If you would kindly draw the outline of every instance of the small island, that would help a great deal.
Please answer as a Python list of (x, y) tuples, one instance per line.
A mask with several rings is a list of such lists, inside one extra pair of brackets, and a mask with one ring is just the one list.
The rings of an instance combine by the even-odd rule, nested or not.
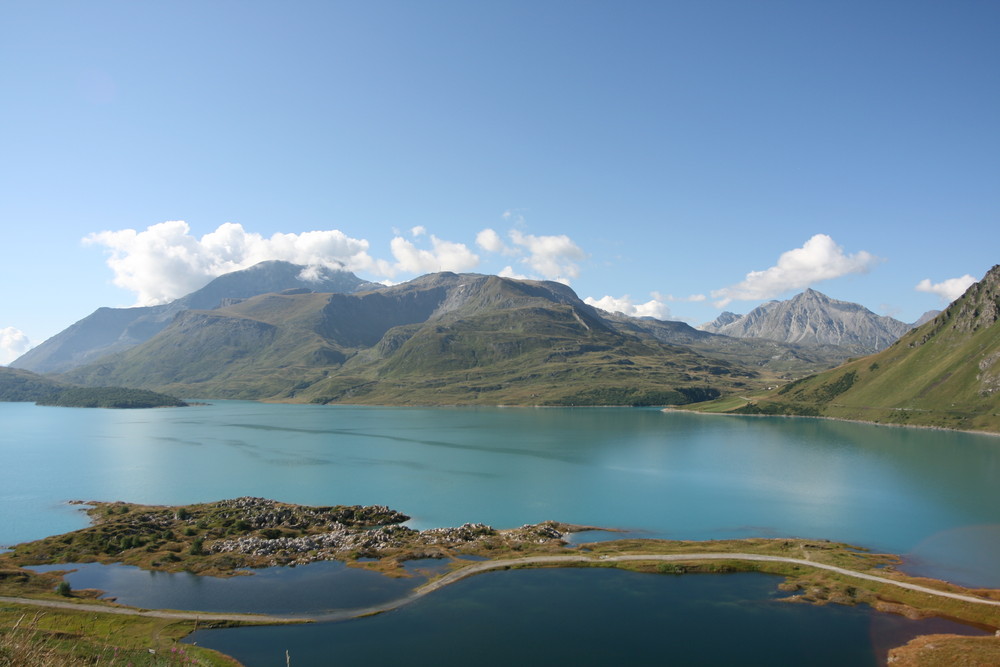
[[(409, 516), (384, 506), (301, 506), (252, 496), (184, 506), (154, 506), (117, 502), (78, 501), (92, 518), (91, 527), (14, 546), (0, 557), (0, 629), (0, 656), (10, 641), (44, 642), (32, 650), (62, 650), (65, 627), (81, 627), (71, 650), (93, 653), (106, 649), (108, 624), (128, 626), (128, 632), (115, 630), (116, 648), (125, 651), (146, 649), (155, 635), (158, 650), (182, 647), (205, 664), (232, 664), (211, 651), (175, 643), (195, 628), (250, 623), (304, 622), (312, 619), (194, 612), (155, 612), (135, 610), (100, 599), (101, 591), (73, 591), (58, 571), (39, 573), (24, 568), (31, 565), (91, 562), (123, 563), (147, 569), (217, 576), (249, 575), (252, 568), (301, 565), (335, 559), (392, 576), (410, 576), (401, 565), (408, 560), (433, 558), (450, 560), (450, 569), (424, 583), (405, 598), (365, 610), (343, 610), (322, 616), (323, 620), (347, 619), (393, 609), (463, 578), (491, 570), (530, 567), (613, 567), (660, 574), (713, 573), (756, 571), (785, 576), (779, 588), (789, 593), (788, 603), (861, 604), (914, 618), (937, 615), (995, 631), (1000, 630), (1000, 590), (972, 590), (940, 581), (907, 576), (898, 570), (899, 556), (872, 553), (847, 544), (791, 538), (760, 538), (702, 541), (628, 539), (588, 542), (569, 537), (596, 528), (550, 521), (504, 530), (477, 523), (419, 531), (403, 525)], [(1000, 658), (1000, 638), (938, 637), (930, 644), (916, 640), (898, 651), (898, 664), (917, 664), (927, 646), (955, 645), (988, 661)], [(111, 611), (98, 631), (88, 631), (67, 615)], [(46, 605), (46, 623), (31, 609)]]

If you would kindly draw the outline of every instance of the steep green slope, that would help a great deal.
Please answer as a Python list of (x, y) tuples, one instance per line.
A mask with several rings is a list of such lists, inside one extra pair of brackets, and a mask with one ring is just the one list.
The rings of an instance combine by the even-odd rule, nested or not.
[(632, 405), (686, 403), (734, 390), (759, 387), (764, 381), (757, 372), (733, 362), (713, 360), (688, 349), (638, 337), (617, 330), (564, 285), (468, 274), (429, 274), (399, 286), (353, 295), (288, 293), (265, 295), (212, 311), (193, 311), (182, 314), (167, 329), (141, 346), (69, 373), (66, 378), (88, 384), (112, 382), (193, 396), (327, 402), (414, 404), (482, 404)]
[(802, 379), (744, 404), (721, 406), (732, 412), (748, 414), (804, 414), (896, 424), (904, 424), (1000, 432), (1000, 269), (996, 265), (985, 277), (934, 319), (909, 333), (883, 352), (850, 362), (832, 370)]

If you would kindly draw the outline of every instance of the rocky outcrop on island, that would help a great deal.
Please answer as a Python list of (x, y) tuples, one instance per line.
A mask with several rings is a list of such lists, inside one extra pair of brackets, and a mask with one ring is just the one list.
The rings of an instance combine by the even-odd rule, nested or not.
[(388, 525), (370, 530), (359, 530), (343, 525), (336, 525), (326, 532), (298, 537), (279, 537), (270, 539), (254, 536), (215, 541), (206, 547), (213, 554), (238, 554), (264, 560), (266, 565), (304, 564), (326, 560), (347, 560), (359, 557), (379, 558), (390, 555), (423, 557), (445, 557), (450, 549), (456, 552), (517, 548), (525, 544), (543, 544), (550, 541), (563, 545), (566, 528), (553, 522), (525, 525), (517, 529), (499, 530), (481, 523), (468, 523), (458, 527), (435, 528), (419, 531), (400, 525)]
[(478, 523), (419, 531), (401, 524), (411, 517), (382, 505), (301, 506), (257, 497), (243, 497), (210, 503), (172, 507), (135, 505), (119, 502), (75, 501), (87, 506), (95, 525), (61, 536), (15, 546), (10, 556), (20, 564), (87, 562), (121, 562), (146, 568), (173, 571), (184, 570), (200, 574), (231, 575), (244, 568), (303, 564), (326, 560), (383, 559), (391, 569), (402, 561), (420, 558), (440, 558), (463, 554), (501, 554), (527, 547), (556, 550), (565, 547), (564, 534), (587, 529), (551, 521), (502, 530)]

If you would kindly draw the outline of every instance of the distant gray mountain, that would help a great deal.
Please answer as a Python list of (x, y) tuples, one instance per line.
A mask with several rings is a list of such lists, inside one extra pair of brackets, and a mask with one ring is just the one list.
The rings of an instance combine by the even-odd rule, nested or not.
[(249, 268), (220, 276), (202, 288), (170, 303), (156, 306), (128, 308), (101, 308), (16, 359), (10, 366), (39, 373), (65, 372), (91, 362), (104, 355), (129, 349), (150, 339), (165, 328), (178, 313), (189, 310), (212, 310), (257, 295), (294, 289), (319, 292), (352, 293), (382, 286), (377, 284), (363, 281), (350, 272), (321, 268), (307, 278), (303, 277), (307, 267), (283, 261), (266, 261)]
[(811, 288), (789, 300), (766, 302), (745, 315), (733, 318), (731, 313), (724, 313), (713, 322), (700, 326), (702, 330), (739, 338), (761, 338), (789, 343), (813, 345), (836, 345), (861, 354), (870, 354), (884, 349), (913, 327), (888, 316), (880, 316), (858, 304), (835, 300)]
[[(853, 350), (842, 346), (827, 344), (793, 343), (757, 338), (739, 338), (694, 328), (682, 322), (657, 320), (649, 317), (637, 318), (618, 313), (602, 312), (603, 317), (621, 331), (642, 337), (650, 336), (662, 343), (686, 346), (709, 357), (746, 364), (788, 377), (795, 377), (807, 373), (812, 373), (838, 365), (858, 353)], [(732, 313), (724, 313), (716, 321), (735, 321), (743, 316)]]
[(935, 318), (935, 317), (942, 312), (939, 310), (931, 310), (926, 312), (917, 319), (912, 325), (913, 329), (914, 328), (918, 327), (927, 322)]
[(743, 317), (742, 315), (728, 311), (723, 311), (716, 319), (709, 323), (704, 324), (698, 327), (701, 330), (713, 333), (718, 333), (721, 328), (737, 321)]

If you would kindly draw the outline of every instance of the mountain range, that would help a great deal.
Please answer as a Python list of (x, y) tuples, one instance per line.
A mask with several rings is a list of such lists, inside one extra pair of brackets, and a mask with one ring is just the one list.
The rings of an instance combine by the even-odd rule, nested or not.
[(309, 292), (301, 288), (260, 295), (212, 310), (181, 310), (168, 327), (148, 341), (63, 374), (65, 380), (84, 385), (115, 384), (153, 389), (183, 396), (331, 402), (411, 404), (467, 403), (577, 405), (682, 403), (710, 398), (739, 388), (758, 387), (768, 381), (763, 373), (745, 364), (709, 357), (689, 348), (663, 342), (650, 334), (636, 335), (609, 321), (561, 283), (439, 272), (398, 285), (350, 294)]
[(1000, 432), (1000, 268), (999, 264), (932, 320), (907, 333), (887, 349), (873, 355), (850, 361), (838, 367), (792, 382), (766, 394), (746, 398), (732, 397), (699, 408), (707, 411), (752, 414), (790, 414), (822, 416), (875, 422)]
[[(555, 282), (518, 280), (475, 274), (435, 273), (392, 287), (365, 282), (350, 273), (325, 270), (317, 272), (286, 262), (268, 262), (217, 278), (202, 289), (166, 305), (125, 309), (102, 308), (13, 362), (17, 368), (60, 374), (58, 380), (76, 385), (137, 387), (189, 397), (398, 404), (487, 404), (612, 405), (683, 404), (735, 392), (748, 392), (832, 367), (857, 354), (860, 345), (893, 335), (883, 319), (860, 306), (837, 301), (811, 290), (786, 302), (765, 303), (739, 337), (695, 329), (684, 323), (606, 313), (583, 302), (570, 288)], [(764, 338), (784, 331), (800, 333), (794, 342)], [(716, 321), (722, 329), (749, 318), (732, 315), (730, 322)], [(832, 331), (841, 344), (830, 344)]]

